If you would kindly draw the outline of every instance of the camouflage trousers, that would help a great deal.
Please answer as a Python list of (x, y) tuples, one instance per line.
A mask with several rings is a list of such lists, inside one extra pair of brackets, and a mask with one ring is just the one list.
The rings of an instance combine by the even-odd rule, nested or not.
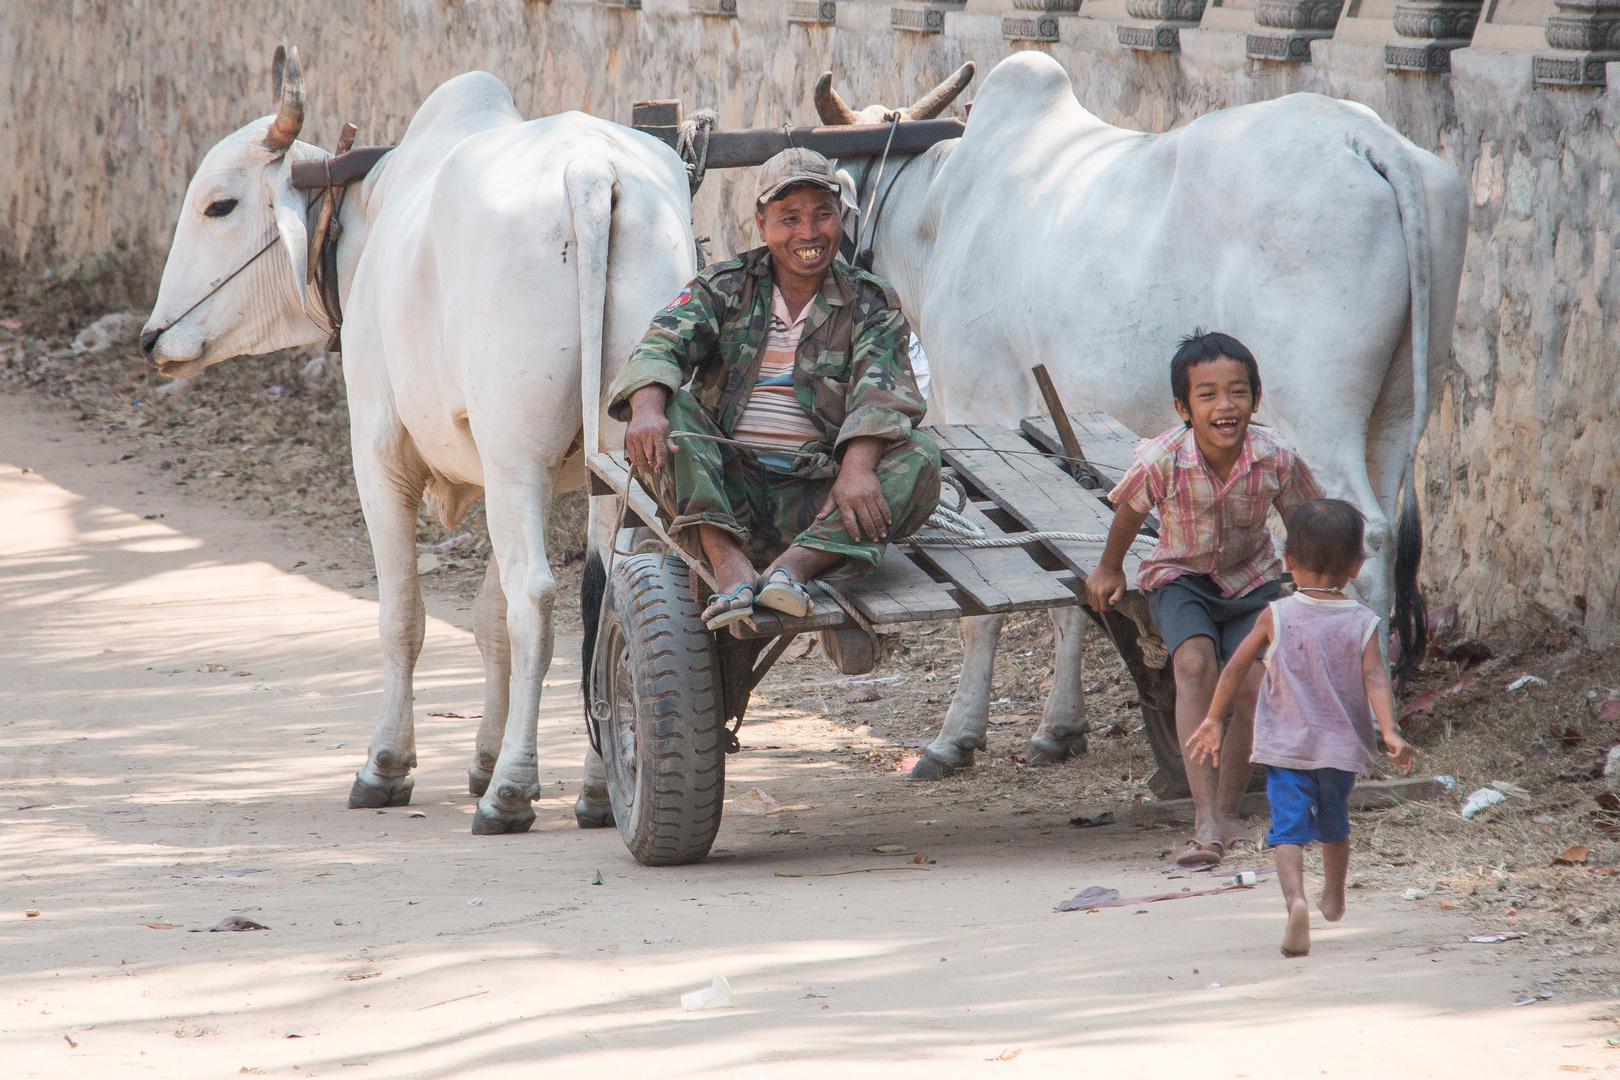
[[(709, 524), (735, 535), (753, 566), (763, 569), (790, 546), (797, 545), (845, 556), (851, 570), (874, 568), (881, 557), (883, 544), (857, 541), (846, 532), (837, 513), (819, 522), (815, 519), (838, 474), (839, 464), (826, 453), (799, 453), (786, 471), (767, 465), (750, 449), (697, 438), (681, 438), (679, 433), (726, 437), (685, 388), (674, 393), (665, 409), (677, 451), (661, 473), (652, 477), (637, 468), (634, 476), (655, 499), (660, 516), (676, 541), (691, 554), (704, 557), (695, 525)], [(940, 452), (929, 436), (914, 430), (906, 442), (893, 444), (880, 459), (875, 470), (892, 519), (887, 541), (891, 542), (919, 530), (935, 508), (940, 492)]]

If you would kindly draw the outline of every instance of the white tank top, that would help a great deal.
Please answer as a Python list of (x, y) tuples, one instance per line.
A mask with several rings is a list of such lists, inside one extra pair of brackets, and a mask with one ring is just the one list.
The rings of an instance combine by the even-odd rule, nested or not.
[(1272, 603), (1273, 641), (1264, 658), (1267, 669), (1255, 711), (1252, 762), (1299, 770), (1330, 768), (1356, 773), (1370, 773), (1378, 759), (1376, 722), (1362, 678), (1362, 655), (1380, 621), (1371, 610), (1350, 599), (1322, 600), (1298, 593)]

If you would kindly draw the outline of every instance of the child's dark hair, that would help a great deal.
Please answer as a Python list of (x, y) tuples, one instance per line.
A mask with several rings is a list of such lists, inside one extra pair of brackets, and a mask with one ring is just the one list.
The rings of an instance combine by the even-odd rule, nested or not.
[(1170, 374), (1173, 396), (1190, 410), (1190, 382), (1189, 369), (1224, 357), (1241, 363), (1246, 369), (1254, 403), (1258, 406), (1262, 388), (1258, 365), (1251, 351), (1234, 337), (1220, 332), (1206, 332), (1197, 329), (1181, 341), (1170, 365)]
[(1285, 551), (1302, 570), (1329, 575), (1348, 575), (1362, 558), (1365, 520), (1361, 510), (1346, 500), (1322, 498), (1308, 501), (1293, 510), (1286, 519), (1287, 537)]

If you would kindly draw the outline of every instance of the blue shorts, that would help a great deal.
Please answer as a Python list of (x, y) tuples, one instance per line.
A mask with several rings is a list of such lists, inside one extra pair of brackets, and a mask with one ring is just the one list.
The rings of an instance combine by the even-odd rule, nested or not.
[(1267, 795), (1271, 812), (1271, 823), (1267, 840), (1270, 846), (1286, 844), (1303, 846), (1315, 841), (1331, 843), (1347, 839), (1350, 832), (1348, 796), (1356, 781), (1356, 773), (1330, 768), (1300, 770), (1267, 765)]

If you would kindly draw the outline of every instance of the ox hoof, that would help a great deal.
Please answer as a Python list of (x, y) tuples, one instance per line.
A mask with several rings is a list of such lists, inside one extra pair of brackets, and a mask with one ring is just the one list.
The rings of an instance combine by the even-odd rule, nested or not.
[(410, 803), (414, 782), (410, 775), (388, 778), (380, 785), (372, 785), (357, 775), (348, 799), (348, 807), (352, 809), (406, 806)]
[(1076, 754), (1084, 754), (1088, 751), (1084, 734), (1068, 743), (1061, 743), (1056, 740), (1033, 739), (1026, 751), (1026, 764), (1033, 766), (1044, 766), (1055, 765), (1066, 761)]
[(576, 800), (574, 810), (578, 827), (582, 829), (591, 829), (610, 828), (616, 825), (610, 803), (605, 800), (598, 802), (589, 802), (582, 796)]
[(532, 808), (526, 805), (519, 810), (511, 811), (486, 808), (481, 802), (475, 812), (471, 828), (472, 835), (495, 835), (509, 833), (521, 833), (529, 831), (536, 819), (536, 815)]
[(492, 771), (481, 770), (477, 765), (468, 767), (468, 789), (471, 796), (480, 797), (486, 793), (493, 777)]
[(935, 781), (943, 779), (955, 773), (959, 769), (973, 767), (975, 758), (972, 749), (963, 752), (960, 762), (955, 764), (949, 763), (925, 750), (909, 774), (909, 779), (916, 781)]

